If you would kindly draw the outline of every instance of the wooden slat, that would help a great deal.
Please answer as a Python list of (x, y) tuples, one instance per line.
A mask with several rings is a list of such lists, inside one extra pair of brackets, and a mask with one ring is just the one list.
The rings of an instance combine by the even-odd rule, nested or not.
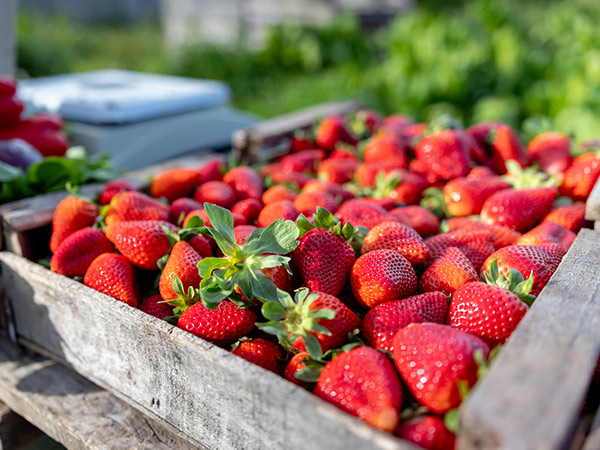
[(289, 382), (222, 349), (65, 277), (57, 275), (12, 253), (2, 252), (0, 256), (0, 290), (11, 304), (18, 334), (25, 345), (40, 349), (69, 364), (82, 374), (101, 386), (106, 388), (142, 411), (179, 430), (181, 436), (215, 449), (345, 449), (406, 449), (414, 447), (387, 434), (374, 429)]
[[(161, 425), (153, 421), (68, 368), (43, 357), (17, 353), (4, 337), (0, 339), (0, 398), (14, 411), (28, 420), (54, 439), (71, 449), (166, 449), (189, 450), (197, 447), (178, 437)], [(16, 445), (4, 448), (15, 449)]]
[(600, 237), (600, 233), (583, 229), (552, 278), (490, 368), (485, 378), (478, 383), (462, 408), (459, 449), (559, 449), (568, 447), (576, 427), (583, 402), (600, 350)]
[(600, 180), (598, 180), (593, 189), (589, 197), (586, 202), (586, 206), (585, 219), (595, 221), (597, 226), (600, 219)]
[(339, 102), (330, 102), (317, 105), (294, 112), (263, 121), (248, 128), (234, 132), (232, 145), (234, 153), (239, 160), (253, 162), (259, 159), (259, 153), (265, 148), (277, 146), (281, 141), (295, 131), (309, 127), (314, 124), (316, 120), (328, 115), (343, 114), (356, 110), (362, 105), (356, 101), (341, 101)]

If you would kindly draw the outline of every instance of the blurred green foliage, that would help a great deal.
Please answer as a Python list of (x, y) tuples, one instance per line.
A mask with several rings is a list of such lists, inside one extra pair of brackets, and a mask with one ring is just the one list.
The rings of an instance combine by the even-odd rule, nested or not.
[(497, 118), (518, 127), (526, 117), (551, 116), (557, 129), (574, 133), (580, 139), (600, 137), (600, 2), (596, 0), (549, 1), (477, 0), (466, 2), (421, 1), (415, 10), (396, 18), (388, 28), (374, 33), (363, 32), (352, 17), (344, 17), (331, 26), (315, 29), (290, 25), (274, 28), (263, 49), (249, 50), (240, 45), (229, 49), (205, 44), (172, 49), (165, 48), (157, 25), (148, 24), (134, 27), (78, 27), (59, 17), (50, 21), (22, 15), (19, 22), (19, 66), (33, 76), (111, 67), (223, 80), (232, 86), (236, 106), (268, 117), (322, 101), (352, 97), (362, 98), (370, 106), (387, 113), (401, 112), (425, 121), (442, 113), (451, 113), (466, 123)]

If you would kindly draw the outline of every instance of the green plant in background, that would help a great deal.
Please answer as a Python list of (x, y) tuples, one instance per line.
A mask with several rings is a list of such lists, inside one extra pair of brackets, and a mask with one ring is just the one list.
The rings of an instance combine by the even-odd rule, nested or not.
[(19, 25), (19, 66), (33, 76), (111, 67), (223, 80), (233, 88), (235, 106), (266, 116), (272, 116), (322, 101), (359, 96), (370, 106), (387, 113), (399, 112), (409, 114), (420, 120), (427, 120), (444, 113), (451, 113), (466, 123), (482, 120), (498, 119), (518, 127), (529, 116), (550, 116), (557, 129), (575, 134), (578, 139), (596, 138), (600, 133), (600, 40), (600, 3), (596, 0), (552, 1), (474, 0), (469, 2), (421, 1), (415, 10), (396, 18), (388, 28), (370, 34), (362, 31), (353, 17), (346, 16), (329, 26), (317, 29), (290, 25), (274, 28), (263, 49), (251, 50), (238, 46), (227, 48), (207, 44), (191, 45), (174, 50), (163, 47), (158, 25), (150, 24), (134, 27), (77, 27), (60, 16), (51, 21), (21, 15)]

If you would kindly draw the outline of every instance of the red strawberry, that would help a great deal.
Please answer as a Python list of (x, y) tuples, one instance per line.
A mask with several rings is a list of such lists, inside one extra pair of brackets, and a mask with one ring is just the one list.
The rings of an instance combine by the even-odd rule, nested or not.
[(345, 118), (342, 116), (328, 116), (319, 125), (316, 132), (316, 142), (319, 148), (330, 151), (334, 150), (337, 143), (340, 142), (346, 143), (352, 145), (356, 145), (358, 141), (355, 136), (353, 136), (347, 125)]
[(230, 352), (244, 359), (265, 369), (280, 375), (282, 371), (282, 360), (284, 357), (283, 349), (276, 343), (261, 338), (257, 338), (241, 342)]
[(415, 418), (408, 422), (400, 424), (394, 432), (395, 435), (400, 438), (416, 444), (423, 449), (432, 450), (454, 450), (455, 446), (455, 435), (447, 429), (442, 418), (430, 415)]
[(427, 322), (444, 323), (448, 307), (448, 299), (442, 292), (429, 292), (411, 297), (382, 303), (369, 310), (363, 321), (362, 333), (364, 337), (371, 345), (377, 349), (393, 352), (393, 339), (397, 331), (412, 323), (420, 323)]
[(466, 257), (471, 261), (476, 271), (480, 269), (486, 258), (494, 252), (494, 239), (491, 231), (484, 229), (477, 229), (469, 228), (467, 229), (460, 229), (447, 233), (434, 236), (425, 240), (425, 242), (429, 248), (432, 262), (440, 258), (446, 249), (452, 247), (456, 247), (463, 252)]
[(527, 167), (530, 163), (530, 157), (515, 131), (507, 125), (501, 124), (496, 128), (492, 146), (492, 156), (494, 169), (500, 174), (507, 173), (506, 162), (510, 160), (515, 160), (522, 168)]
[(94, 204), (83, 199), (73, 196), (69, 196), (59, 202), (54, 213), (52, 221), (52, 233), (50, 241), (50, 250), (54, 253), (62, 241), (71, 234), (80, 229), (93, 225), (99, 212)]
[(394, 221), (387, 221), (375, 226), (366, 234), (362, 248), (363, 254), (376, 250), (387, 249), (396, 251), (405, 257), (411, 264), (415, 265), (420, 264), (428, 260), (430, 251), (427, 246), (419, 234), (411, 228)]
[(243, 217), (246, 224), (250, 224), (255, 223), (263, 207), (262, 203), (258, 200), (253, 198), (247, 198), (249, 199), (242, 200), (236, 203), (231, 209), (232, 214), (237, 215)]
[(553, 175), (558, 175), (567, 170), (571, 163), (571, 149), (572, 145), (571, 140), (566, 134), (555, 132), (546, 132), (537, 136), (531, 140), (528, 146), (528, 150), (531, 156), (532, 162), (537, 162), (542, 170)]
[(213, 257), (213, 252), (212, 248), (211, 239), (204, 235), (200, 234), (191, 238), (188, 242), (194, 249), (202, 258)]
[(421, 277), (419, 287), (422, 292), (440, 291), (447, 295), (449, 295), (457, 289), (467, 283), (479, 280), (478, 274), (470, 260), (466, 257), (462, 251), (455, 247), (448, 247), (440, 256), (436, 261), (427, 268)]
[(473, 353), (480, 351), (486, 360), (490, 350), (487, 344), (477, 337), (446, 325), (430, 323), (411, 324), (398, 331), (393, 340), (393, 358), (396, 366), (402, 378), (417, 401), (436, 414), (443, 414), (456, 407), (462, 402), (457, 381), (465, 382), (468, 387), (472, 387), (477, 380), (477, 372), (478, 366)]
[(354, 177), (355, 177), (358, 184), (362, 187), (373, 187), (375, 184), (377, 176), (381, 173), (386, 174), (397, 171), (399, 175), (404, 175), (412, 173), (407, 171), (402, 171), (396, 160), (392, 160), (390, 161), (383, 161), (367, 163), (364, 163), (357, 166)]
[(347, 159), (359, 162), (359, 159), (355, 147), (348, 146), (345, 144), (339, 144), (334, 151), (331, 152), (329, 156), (332, 159)]
[(390, 215), (397, 221), (412, 228), (416, 231), (423, 237), (427, 237), (439, 233), (440, 229), (439, 219), (428, 210), (418, 205), (409, 206), (396, 208), (389, 211)]
[(493, 194), (499, 191), (510, 188), (510, 184), (496, 176), (475, 179), (466, 177), (458, 178), (452, 180), (445, 185), (443, 191), (445, 203), (448, 211), (452, 216), (468, 216), (480, 213), (485, 201)]
[(360, 199), (366, 202), (374, 204), (381, 207), (387, 211), (396, 208), (397, 205), (396, 202), (390, 199), (382, 198), (364, 197)]
[(214, 158), (207, 161), (201, 166), (197, 170), (200, 177), (200, 184), (212, 181), (221, 181), (222, 175), (226, 170), (226, 164), (224, 160), (220, 158)]
[(516, 245), (505, 247), (493, 253), (485, 262), (482, 267), (482, 271), (489, 272), (492, 261), (497, 260), (498, 267), (500, 275), (503, 275), (508, 278), (510, 269), (515, 269), (525, 277), (528, 277), (533, 272), (534, 278), (533, 287), (530, 293), (537, 297), (542, 289), (547, 283), (560, 263), (565, 253), (564, 249), (558, 245), (554, 244), (546, 244), (542, 245)]
[(339, 209), (336, 214), (344, 225), (349, 222), (355, 227), (360, 227), (371, 228), (381, 223), (392, 219), (389, 213), (381, 207), (362, 200), (355, 199), (345, 202)]
[(113, 244), (106, 237), (101, 230), (90, 227), (85, 227), (71, 234), (60, 243), (50, 262), (50, 266), (52, 271), (69, 277), (84, 276), (89, 266), (95, 258), (104, 253), (115, 252)]
[(424, 137), (418, 144), (415, 150), (416, 158), (428, 166), (429, 170), (440, 179), (449, 180), (457, 177), (466, 176), (469, 171), (469, 165), (471, 161), (470, 153), (470, 149), (466, 148), (464, 142), (454, 130), (442, 130)]
[(492, 150), (492, 146), (491, 142), (494, 139), (490, 139), (491, 133), (498, 129), (499, 127), (503, 125), (501, 122), (493, 121), (488, 121), (484, 122), (481, 122), (474, 124), (468, 128), (467, 127), (466, 133), (475, 140), (480, 147), (489, 154)]
[(268, 177), (275, 183), (293, 185), (301, 189), (311, 178), (307, 175), (302, 173), (284, 171), (278, 163), (268, 164), (261, 169), (261, 174), (266, 177)]
[(203, 209), (203, 205), (194, 200), (190, 198), (182, 197), (184, 198), (179, 198), (173, 202), (171, 204), (169, 208), (169, 221), (175, 225), (179, 225), (183, 220), (187, 214), (194, 210)]
[(518, 189), (520, 190), (509, 189), (495, 193), (485, 201), (481, 213), (481, 220), (483, 223), (501, 225), (515, 230), (521, 232), (529, 230), (545, 216), (548, 214), (553, 203), (557, 196), (557, 189), (553, 187), (540, 187), (541, 188)]
[(424, 177), (402, 169), (395, 169), (382, 176), (378, 174), (375, 180), (375, 187), (373, 193), (374, 197), (390, 199), (395, 202), (400, 202), (406, 204), (413, 204), (417, 203), (421, 200), (423, 192), (429, 185), (427, 181)]
[(585, 220), (585, 209), (586, 207), (585, 203), (578, 203), (576, 204), (559, 207), (553, 210), (544, 218), (543, 223), (550, 222), (558, 223), (559, 224), (575, 233), (576, 233), (582, 228), (592, 228), (592, 222)]
[(203, 184), (196, 189), (193, 199), (200, 203), (211, 203), (226, 208), (230, 208), (236, 202), (236, 195), (233, 189), (226, 183), (219, 181), (212, 181)]
[(544, 222), (523, 235), (517, 240), (516, 244), (525, 245), (537, 245), (554, 243), (560, 245), (566, 252), (570, 248), (576, 237), (575, 233), (558, 224), (551, 222)]
[(402, 401), (402, 388), (397, 374), (388, 358), (383, 354), (369, 347), (362, 346), (340, 354), (323, 368), (313, 393), (324, 400), (357, 417), (374, 427), (387, 431), (394, 431), (399, 421), (399, 412)]
[(311, 216), (316, 213), (317, 207), (321, 207), (332, 213), (335, 213), (337, 209), (337, 204), (334, 197), (330, 194), (326, 192), (316, 192), (302, 192), (297, 195), (293, 202), (295, 207), (298, 211), (298, 212), (307, 216)]
[(112, 199), (118, 194), (122, 192), (129, 191), (134, 191), (135, 189), (133, 185), (129, 181), (121, 179), (117, 179), (108, 182), (105, 186), (103, 190), (98, 199), (98, 203), (103, 206), (109, 204)]
[[(160, 276), (159, 289), (161, 296), (164, 300), (174, 300), (180, 298), (186, 303), (194, 302), (200, 300), (194, 294), (188, 295), (189, 288), (198, 289), (202, 279), (198, 273), (198, 269), (197, 264), (202, 258), (188, 242), (182, 241), (177, 241), (173, 247)], [(180, 280), (180, 285), (176, 292), (173, 281), (176, 276)]]
[(115, 224), (119, 222), (139, 220), (144, 220), (167, 221), (169, 217), (169, 208), (163, 204), (148, 196), (140, 192), (134, 191), (129, 192), (124, 192), (114, 197), (111, 201), (105, 219), (107, 225)]
[(155, 175), (150, 188), (151, 195), (156, 198), (165, 197), (169, 203), (183, 197), (187, 197), (191, 196), (195, 189), (201, 182), (200, 174), (195, 170), (187, 168), (175, 168), (163, 171)]
[(264, 205), (268, 205), (277, 201), (286, 200), (293, 201), (297, 195), (295, 191), (285, 186), (281, 185), (275, 185), (265, 191), (262, 197), (262, 201)]
[(302, 172), (315, 173), (319, 165), (326, 156), (324, 151), (311, 149), (313, 150), (305, 150), (285, 156), (281, 160), (281, 167), (284, 171), (291, 172)]
[(124, 256), (114, 253), (106, 253), (99, 256), (91, 263), (84, 276), (84, 284), (87, 286), (123, 302), (131, 306), (136, 307), (140, 298), (140, 289), (137, 280), (137, 276), (134, 268)]
[(333, 183), (341, 184), (346, 183), (352, 180), (357, 166), (359, 162), (348, 159), (330, 158), (323, 161), (318, 168), (318, 175), (319, 179)]
[(355, 112), (354, 117), (357, 122), (362, 125), (369, 134), (373, 134), (381, 125), (383, 122), (382, 118), (376, 111), (367, 109), (360, 109)]
[(256, 315), (252, 310), (239, 308), (234, 304), (228, 301), (221, 301), (214, 310), (207, 309), (202, 302), (196, 303), (185, 310), (179, 318), (177, 326), (182, 329), (188, 331), (196, 336), (220, 346), (229, 345), (249, 333), (254, 327), (256, 320)]
[(291, 138), (290, 142), (289, 153), (296, 153), (304, 150), (308, 150), (315, 149), (317, 146), (312, 137), (310, 132), (304, 130), (300, 130), (295, 132)]
[(148, 298), (141, 303), (138, 308), (142, 311), (159, 319), (164, 319), (164, 318), (173, 316), (173, 307), (167, 303), (163, 303), (163, 300), (159, 293)]
[(363, 156), (365, 163), (375, 163), (381, 161), (389, 161), (393, 160), (397, 162), (398, 167), (407, 168), (408, 166), (408, 158), (406, 149), (404, 143), (404, 139), (396, 135), (388, 133), (376, 135), (369, 140), (364, 149)]
[(478, 179), (497, 176), (494, 171), (490, 168), (486, 166), (475, 166), (477, 167), (473, 167), (469, 173), (468, 178), (471, 179)]
[(381, 303), (410, 296), (417, 292), (417, 277), (415, 271), (409, 261), (399, 253), (392, 250), (376, 250), (360, 256), (352, 267), (350, 279), (353, 293), (357, 301), (364, 307), (371, 308)]
[(239, 225), (234, 227), (234, 232), (237, 244), (241, 246), (245, 244), (252, 233), (258, 227), (251, 225)]
[(315, 179), (308, 181), (303, 188), (303, 192), (327, 192), (331, 194), (336, 200), (336, 202), (341, 203), (350, 200), (354, 198), (354, 194), (344, 188), (339, 184), (323, 181)]
[(265, 228), (277, 219), (282, 218), (288, 220), (294, 220), (298, 217), (299, 213), (292, 202), (287, 200), (282, 200), (266, 205), (259, 214), (257, 221), (258, 226)]
[(119, 222), (112, 224), (106, 226), (106, 236), (128, 260), (141, 269), (150, 270), (157, 270), (157, 261), (169, 251), (171, 246), (162, 227), (165, 226), (175, 231), (177, 228), (170, 223), (164, 221), (147, 220), (143, 221), (135, 221)]
[(575, 201), (586, 201), (600, 176), (600, 157), (593, 153), (586, 153), (574, 159), (571, 167), (565, 171), (563, 181), (560, 187), (561, 194), (569, 197)]
[(414, 120), (410, 117), (403, 115), (398, 114), (394, 114), (386, 117), (383, 121), (381, 127), (385, 129), (390, 128), (393, 130), (399, 129), (403, 129), (406, 127), (414, 124)]
[(239, 166), (228, 171), (223, 177), (223, 182), (229, 185), (235, 194), (237, 200), (242, 200), (250, 198), (260, 200), (263, 193), (263, 181), (261, 177), (253, 168), (244, 166)]
[(449, 231), (453, 231), (459, 229), (467, 229), (479, 230), (483, 229), (488, 230), (492, 233), (494, 241), (494, 246), (496, 250), (503, 247), (514, 244), (520, 238), (521, 233), (506, 227), (498, 225), (488, 225), (466, 217), (458, 217), (449, 219), (446, 221)]
[(309, 384), (296, 378), (296, 374), (305, 367), (304, 360), (309, 357), (309, 354), (305, 352), (301, 352), (294, 355), (290, 360), (286, 366), (283, 376), (285, 379), (299, 386), (304, 387)]

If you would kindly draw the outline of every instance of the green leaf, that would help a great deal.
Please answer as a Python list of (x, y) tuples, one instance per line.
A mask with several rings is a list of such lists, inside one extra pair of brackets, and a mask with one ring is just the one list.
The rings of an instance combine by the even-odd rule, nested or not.
[(302, 336), (304, 341), (305, 347), (310, 356), (314, 359), (319, 360), (321, 359), (323, 355), (321, 347), (319, 342), (316, 337), (310, 334), (306, 334)]
[(268, 278), (262, 274), (258, 274), (251, 272), (253, 280), (253, 291), (254, 297), (264, 302), (271, 301), (277, 301), (282, 294), (278, 292), (279, 290), (275, 284)]
[(332, 214), (326, 209), (322, 207), (318, 206), (316, 214), (314, 218), (315, 220), (315, 224), (320, 228), (329, 230), (333, 227), (334, 223), (334, 218)]
[[(250, 247), (253, 254), (271, 253), (280, 254), (286, 254), (294, 250), (298, 244), (297, 239), (299, 236), (299, 230), (295, 223), (290, 220), (285, 220), (281, 218), (275, 221), (266, 228), (261, 234), (255, 247)], [(247, 250), (249, 243), (243, 249)]]
[(304, 320), (304, 328), (309, 331), (326, 335), (327, 336), (331, 336), (332, 333), (324, 326), (312, 319), (306, 319), (308, 320)]
[(65, 157), (72, 160), (78, 160), (84, 162), (86, 161), (87, 156), (85, 148), (82, 146), (73, 146), (66, 150)]
[(188, 229), (193, 228), (199, 228), (204, 226), (204, 222), (200, 216), (192, 216), (188, 222), (186, 224), (184, 228)]
[(333, 310), (327, 309), (320, 309), (309, 312), (308, 317), (312, 318), (313, 319), (322, 319), (331, 320), (335, 318), (336, 314), (337, 313)]
[(235, 282), (238, 286), (248, 301), (252, 301), (254, 296), (253, 293), (252, 283), (251, 278), (250, 271), (247, 267), (239, 273), (235, 279)]
[(232, 293), (233, 289), (225, 289), (218, 283), (213, 283), (208, 286), (201, 288), (200, 293), (203, 304), (209, 309), (215, 309), (221, 301), (228, 297)]
[(452, 433), (457, 434), (459, 430), (459, 409), (452, 409), (445, 414), (444, 419), (444, 423), (447, 429)]
[(296, 220), (296, 223), (300, 231), (300, 237), (307, 233), (309, 231), (315, 228), (315, 226), (302, 214), (300, 214)]
[(20, 177), (24, 177), (25, 175), (23, 171), (19, 168), (0, 161), (0, 182), (4, 182), (3, 183), (12, 181)]
[(205, 279), (209, 278), (212, 274), (214, 270), (226, 267), (231, 263), (225, 258), (208, 257), (203, 259), (199, 261), (197, 265), (199, 270), (199, 276)]
[(342, 237), (344, 237), (344, 239), (349, 240), (353, 237), (354, 233), (354, 226), (349, 222), (347, 222), (343, 227), (341, 231), (342, 233)]
[(285, 256), (277, 255), (269, 255), (262, 257), (257, 257), (252, 260), (252, 267), (258, 269), (278, 267), (283, 265), (289, 262), (290, 258)]
[(286, 309), (278, 302), (270, 301), (263, 304), (261, 310), (264, 317), (271, 321), (278, 321), (284, 319), (288, 314)]
[(180, 296), (184, 296), (185, 294), (185, 289), (183, 284), (180, 278), (176, 275), (174, 275), (172, 281), (172, 287), (175, 293), (179, 295)]
[(173, 247), (177, 241), (178, 242), (180, 240), (180, 236), (170, 228), (162, 224), (162, 228), (168, 240), (171, 247)]
[(318, 381), (320, 374), (322, 370), (323, 366), (315, 364), (313, 365), (308, 365), (299, 370), (294, 374), (295, 378), (301, 381), (309, 383), (314, 383)]
[(226, 209), (210, 203), (205, 203), (204, 207), (212, 227), (216, 230), (231, 244), (235, 244), (235, 235), (233, 229), (233, 220), (232, 213)]
[(286, 329), (284, 324), (280, 322), (274, 321), (263, 323), (256, 323), (256, 326), (261, 330), (267, 333), (277, 336), (284, 334)]

